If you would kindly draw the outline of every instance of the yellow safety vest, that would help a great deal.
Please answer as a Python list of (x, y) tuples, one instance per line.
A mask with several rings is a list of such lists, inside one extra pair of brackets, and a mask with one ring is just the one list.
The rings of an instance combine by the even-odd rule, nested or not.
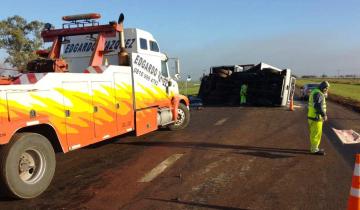
[(325, 95), (319, 90), (321, 89), (316, 88), (310, 93), (308, 105), (308, 118), (314, 120), (320, 120), (322, 119), (321, 115), (317, 113), (315, 108), (314, 105), (314, 95), (318, 93), (323, 97), (323, 100), (321, 105), (323, 109), (325, 114), (326, 114), (326, 102)]

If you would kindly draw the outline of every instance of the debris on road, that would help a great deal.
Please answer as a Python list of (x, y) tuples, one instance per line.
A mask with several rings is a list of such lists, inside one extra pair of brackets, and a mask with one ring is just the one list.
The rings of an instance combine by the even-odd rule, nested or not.
[(344, 145), (345, 144), (355, 144), (360, 143), (360, 134), (352, 130), (340, 130), (333, 128), (332, 128), (335, 133)]

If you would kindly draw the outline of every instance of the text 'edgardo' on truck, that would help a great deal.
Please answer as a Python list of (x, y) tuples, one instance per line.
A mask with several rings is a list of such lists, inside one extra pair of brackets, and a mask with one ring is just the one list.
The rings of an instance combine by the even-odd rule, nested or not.
[[(139, 29), (123, 29), (124, 15), (120, 15), (118, 22), (101, 25), (96, 21), (100, 14), (88, 14), (63, 17), (64, 23), (61, 29), (54, 29), (51, 24), (46, 24), (41, 34), (45, 42), (52, 42), (51, 50), (36, 52), (42, 57), (28, 63), (26, 73), (14, 75), (2, 75), (0, 81), (0, 166), (1, 188), (5, 188), (10, 196), (26, 199), (36, 197), (46, 190), (52, 180), (56, 166), (55, 152), (67, 152), (73, 150), (129, 132), (133, 132), (138, 136), (156, 130), (160, 127), (167, 127), (172, 130), (184, 129), (188, 124), (190, 119), (189, 108), (189, 100), (184, 96), (179, 94), (178, 85), (170, 76), (168, 68), (168, 59), (166, 55), (160, 52), (157, 42), (150, 33)], [(175, 65), (176, 77), (179, 73), (179, 62), (176, 58)]]

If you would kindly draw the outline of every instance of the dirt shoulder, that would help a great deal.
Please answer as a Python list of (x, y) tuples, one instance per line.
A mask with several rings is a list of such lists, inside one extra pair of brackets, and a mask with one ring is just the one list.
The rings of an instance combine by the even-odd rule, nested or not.
[(340, 96), (336, 95), (329, 95), (329, 100), (337, 103), (354, 110), (355, 111), (360, 112), (360, 102), (356, 100)]

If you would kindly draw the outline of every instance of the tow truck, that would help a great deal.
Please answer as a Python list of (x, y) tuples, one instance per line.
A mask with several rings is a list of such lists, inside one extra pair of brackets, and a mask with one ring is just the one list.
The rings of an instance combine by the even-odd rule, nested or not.
[[(90, 12), (90, 14), (63, 16), (64, 23), (60, 29), (56, 29), (50, 24), (46, 24), (41, 34), (44, 42), (52, 42), (52, 49), (36, 51), (41, 57), (28, 63), (26, 73), (0, 77), (0, 172), (1, 188), (5, 189), (9, 195), (16, 198), (25, 199), (37, 197), (47, 189), (53, 178), (56, 166), (55, 153), (60, 152), (66, 153), (86, 146), (131, 132), (138, 136), (143, 135), (156, 130), (160, 127), (167, 127), (171, 130), (184, 129), (190, 121), (189, 104), (188, 98), (179, 94), (178, 86), (175, 80), (170, 77), (168, 65), (169, 58), (161, 52), (156, 41), (150, 33), (139, 29), (123, 30), (124, 14), (120, 15), (119, 20), (102, 25), (97, 21), (102, 15)], [(178, 58), (175, 62), (176, 77), (180, 72)], [(131, 37), (125, 39), (125, 33)]]

